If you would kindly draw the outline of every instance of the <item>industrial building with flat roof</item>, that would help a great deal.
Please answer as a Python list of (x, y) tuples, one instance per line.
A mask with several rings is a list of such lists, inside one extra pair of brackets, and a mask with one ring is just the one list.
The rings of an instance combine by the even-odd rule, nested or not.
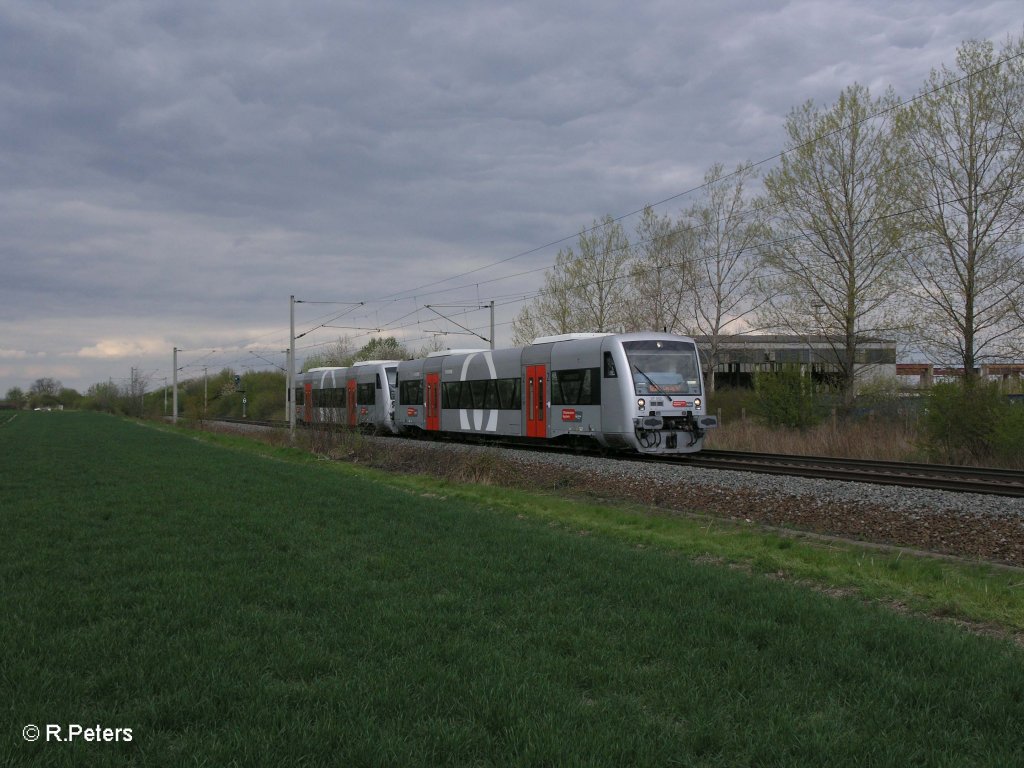
[[(835, 380), (841, 370), (838, 357), (842, 352), (842, 339), (823, 335), (738, 334), (720, 337), (718, 359), (714, 370), (716, 387), (752, 387), (754, 373), (776, 371), (797, 365), (816, 381), (825, 382)], [(858, 382), (874, 381), (880, 379), (894, 379), (903, 387), (929, 387), (937, 381), (955, 380), (964, 377), (964, 369), (927, 363), (897, 363), (896, 341), (887, 339), (865, 338), (858, 345), (855, 364), (855, 376)], [(1024, 363), (991, 363), (977, 366), (973, 372), (984, 379), (1007, 382), (1013, 390), (1024, 377)], [(706, 371), (712, 370), (708, 360), (710, 336), (694, 336)]]
[[(824, 382), (836, 379), (841, 370), (840, 361), (843, 345), (839, 338), (822, 335), (801, 336), (793, 335), (738, 334), (720, 338), (717, 364), (714, 368), (715, 386), (752, 387), (754, 373), (776, 371), (797, 365), (816, 380)], [(859, 341), (855, 363), (855, 376), (857, 380), (871, 380), (896, 377), (896, 341), (874, 338), (866, 338)], [(710, 342), (710, 336), (694, 336), (695, 341), (702, 354), (702, 361), (707, 364)]]

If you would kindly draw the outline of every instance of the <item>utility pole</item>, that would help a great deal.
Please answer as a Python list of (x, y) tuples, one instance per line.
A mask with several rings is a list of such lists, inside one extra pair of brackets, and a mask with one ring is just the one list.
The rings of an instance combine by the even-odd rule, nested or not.
[(174, 346), (173, 353), (173, 363), (172, 367), (173, 375), (173, 394), (172, 419), (172, 423), (176, 425), (177, 423), (178, 411), (178, 378), (177, 374), (178, 370), (177, 361), (178, 348)]
[(490, 347), (493, 351), (495, 348), (495, 304), (494, 300), (489, 301), (490, 313)]
[(141, 372), (141, 368), (132, 367), (133, 387), (137, 387), (140, 400), (140, 408), (139, 417), (143, 418), (145, 414), (144, 398), (146, 386)]
[(295, 298), (292, 294), (289, 299), (290, 317), (290, 341), (287, 368), (286, 384), (287, 388), (286, 402), (288, 414), (289, 428), (291, 439), (294, 440), (295, 432), (295, 410), (293, 402), (293, 387), (295, 372), (295, 316), (294, 312)]
[(292, 394), (292, 389), (288, 381), (288, 372), (291, 368), (290, 363), (291, 349), (287, 349), (283, 351), (286, 356), (286, 388), (285, 399), (286, 417), (290, 410), (290, 402)]

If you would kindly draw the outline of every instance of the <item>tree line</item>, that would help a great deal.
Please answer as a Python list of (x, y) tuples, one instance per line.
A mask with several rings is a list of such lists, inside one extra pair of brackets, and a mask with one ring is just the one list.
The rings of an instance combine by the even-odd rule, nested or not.
[[(275, 371), (247, 371), (239, 373), (227, 367), (216, 373), (179, 381), (179, 414), (194, 420), (223, 417), (240, 418), (244, 413), (249, 419), (286, 419), (284, 372)], [(173, 396), (169, 386), (161, 386), (151, 389), (151, 381), (136, 368), (130, 378), (119, 383), (112, 380), (91, 385), (84, 394), (62, 385), (60, 381), (50, 378), (39, 378), (31, 384), (27, 392), (18, 386), (8, 390), (4, 401), (8, 407), (17, 409), (56, 408), (91, 410), (142, 418), (162, 418), (171, 414)]]
[[(228, 366), (215, 374), (184, 379), (179, 382), (179, 413), (194, 420), (223, 417), (240, 418), (244, 413), (249, 419), (286, 419), (285, 394), (285, 375), (283, 371), (246, 371), (238, 373)], [(153, 382), (139, 369), (133, 368), (129, 378), (118, 382), (111, 380), (91, 385), (84, 394), (65, 386), (58, 380), (48, 377), (36, 379), (26, 391), (19, 387), (10, 387), (3, 402), (8, 407), (17, 409), (56, 408), (95, 410), (136, 417), (157, 418), (170, 415), (173, 398), (168, 387), (151, 388)], [(373, 338), (362, 347), (356, 348), (348, 337), (344, 337), (305, 359), (302, 370), (320, 366), (347, 366), (359, 361), (379, 359), (405, 359), (414, 355), (394, 337)], [(436, 341), (415, 354), (422, 354), (442, 348)]]
[(809, 101), (787, 115), (785, 150), (766, 174), (749, 162), (730, 170), (716, 163), (707, 171), (698, 199), (675, 218), (644, 208), (631, 240), (620, 221), (607, 215), (579, 233), (577, 244), (560, 250), (540, 292), (520, 311), (513, 324), (514, 342), (522, 345), (541, 335), (585, 331), (665, 330), (707, 337), (705, 363), (710, 371), (719, 363), (723, 341), (740, 330), (774, 331), (827, 340), (839, 369), (837, 384), (846, 402), (852, 402), (858, 349), (868, 339), (897, 337), (927, 354), (933, 362), (962, 366), (969, 374), (982, 362), (1019, 359), (1024, 351), (1024, 38), (1009, 38), (1000, 50), (987, 41), (967, 41), (958, 49), (955, 66), (935, 68), (914, 98), (901, 103), (891, 89), (878, 96), (861, 84), (850, 85), (826, 108)]

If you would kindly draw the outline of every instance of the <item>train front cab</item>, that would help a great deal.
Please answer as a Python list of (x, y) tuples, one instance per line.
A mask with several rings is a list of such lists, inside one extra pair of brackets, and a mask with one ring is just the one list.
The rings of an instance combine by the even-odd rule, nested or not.
[(701, 451), (706, 430), (717, 426), (717, 418), (708, 415), (696, 345), (690, 338), (668, 334), (637, 333), (612, 336), (606, 341), (603, 358), (604, 391), (615, 395), (604, 406), (604, 438), (611, 447), (630, 447), (642, 453), (677, 454)]

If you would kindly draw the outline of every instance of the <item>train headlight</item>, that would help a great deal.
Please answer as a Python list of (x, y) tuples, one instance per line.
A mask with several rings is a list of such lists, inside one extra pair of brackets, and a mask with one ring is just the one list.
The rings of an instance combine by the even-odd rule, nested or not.
[(639, 410), (643, 410), (646, 406), (646, 402), (644, 398), (639, 398), (637, 401), (637, 405)]
[(699, 409), (700, 408), (702, 404), (702, 400), (699, 398), (695, 398), (694, 403), (694, 407)]

